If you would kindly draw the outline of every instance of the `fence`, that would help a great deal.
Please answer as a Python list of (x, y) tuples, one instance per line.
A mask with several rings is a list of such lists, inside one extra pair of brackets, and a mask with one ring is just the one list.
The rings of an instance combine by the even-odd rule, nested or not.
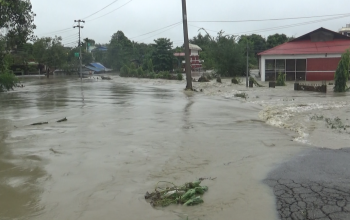
[(310, 85), (298, 83), (295, 83), (294, 86), (294, 90), (297, 91), (309, 91), (318, 92), (327, 93), (327, 86), (326, 84), (320, 85)]

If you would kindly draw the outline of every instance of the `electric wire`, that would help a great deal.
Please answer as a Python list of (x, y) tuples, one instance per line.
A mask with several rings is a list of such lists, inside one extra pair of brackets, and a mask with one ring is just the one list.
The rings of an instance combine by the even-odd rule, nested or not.
[(343, 16), (327, 19), (316, 20), (312, 21), (299, 23), (288, 25), (280, 26), (269, 28), (255, 30), (251, 31), (239, 32), (232, 34), (229, 35), (238, 35), (250, 33), (256, 33), (270, 31), (283, 29), (292, 27), (296, 27), (305, 25), (317, 23), (325, 21), (335, 20), (337, 19), (349, 17), (350, 15), (346, 15), (348, 16)]
[(163, 31), (151, 36), (145, 38), (141, 40), (138, 41), (143, 41), (150, 38), (157, 36), (162, 33), (166, 32), (180, 25), (181, 22), (176, 25)]
[(103, 15), (96, 18), (94, 18), (90, 20), (86, 21), (89, 22), (90, 22), (98, 19), (108, 15), (116, 11), (125, 6), (133, 1), (134, 0), (130, 0), (130, 1), (119, 7)]
[(120, 0), (116, 0), (114, 1), (101, 9), (93, 13), (88, 16), (83, 18), (84, 19), (86, 19), (100, 12), (108, 7), (112, 5), (118, 1)]
[(174, 23), (170, 25), (168, 25), (159, 29), (143, 34), (133, 37), (129, 38), (130, 40), (133, 39), (143, 36), (153, 33), (157, 32), (159, 31), (170, 27), (179, 25), (179, 24), (183, 22), (177, 22), (175, 23)]
[(281, 18), (277, 18), (261, 19), (243, 20), (219, 21), (209, 21), (211, 20), (205, 21), (187, 21), (190, 23), (234, 23), (251, 22), (255, 22), (274, 21), (289, 20), (306, 19), (313, 18), (326, 17), (345, 16), (349, 16), (350, 14), (350, 13), (345, 13), (343, 14), (339, 14), (323, 15), (311, 16), (299, 17)]

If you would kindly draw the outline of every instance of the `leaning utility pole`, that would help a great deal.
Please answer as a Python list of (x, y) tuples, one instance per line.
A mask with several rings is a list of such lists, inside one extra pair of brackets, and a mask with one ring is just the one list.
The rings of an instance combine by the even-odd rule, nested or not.
[(81, 45), (82, 47), (81, 42), (81, 29), (85, 27), (80, 25), (81, 22), (84, 23), (86, 22), (83, 20), (78, 19), (80, 20), (76, 20), (73, 22), (78, 22), (78, 25), (73, 27), (74, 28), (79, 28), (79, 48), (80, 52), (79, 53), (80, 65), (79, 72), (81, 80), (82, 80), (82, 60)]
[(188, 34), (187, 16), (186, 1), (187, 0), (182, 0), (183, 21), (184, 36), (185, 54), (185, 65), (186, 77), (187, 83), (186, 90), (193, 90), (192, 85), (192, 79), (190, 61), (190, 54)]

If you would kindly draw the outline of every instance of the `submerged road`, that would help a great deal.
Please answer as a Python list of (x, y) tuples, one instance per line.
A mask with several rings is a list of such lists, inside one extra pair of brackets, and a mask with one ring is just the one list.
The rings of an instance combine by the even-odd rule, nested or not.
[[(75, 78), (23, 78), (26, 87), (10, 93), (0, 93), (0, 219), (52, 220), (81, 219), (87, 220), (104, 219), (150, 219), (154, 220), (199, 219), (203, 220), (226, 219), (250, 220), (255, 219), (273, 220), (282, 219), (347, 219), (347, 210), (348, 151), (316, 150), (311, 146), (290, 141), (294, 133), (268, 125), (259, 119), (260, 105), (245, 102), (237, 98), (209, 97), (202, 93), (183, 92), (184, 83), (159, 80), (124, 79), (113, 75), (110, 81), (85, 80), (81, 82)], [(164, 209), (154, 209), (144, 199), (144, 193), (152, 190), (158, 181), (169, 181), (179, 185), (196, 179), (212, 177), (216, 180), (206, 180), (202, 183), (210, 188), (203, 198), (204, 204), (193, 207), (170, 206)], [(272, 90), (263, 89), (266, 100), (280, 95)], [(28, 126), (38, 122), (48, 122), (48, 124)], [(62, 123), (56, 121), (65, 117), (69, 120)], [(231, 83), (225, 88), (232, 90)]]

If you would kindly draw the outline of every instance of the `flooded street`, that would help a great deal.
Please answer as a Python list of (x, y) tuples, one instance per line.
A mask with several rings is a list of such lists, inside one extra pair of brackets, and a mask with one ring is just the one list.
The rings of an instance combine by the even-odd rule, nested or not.
[[(9, 93), (0, 93), (0, 219), (32, 219), (45, 220), (82, 219), (86, 220), (105, 219), (146, 219), (159, 220), (194, 219), (212, 220), (217, 219), (279, 219), (273, 190), (263, 181), (272, 170), (299, 153), (315, 147), (343, 148), (349, 135), (329, 132), (323, 122), (309, 120), (309, 124), (304, 123), (308, 115), (322, 114), (326, 117), (335, 117), (334, 111), (345, 121), (348, 113), (349, 97), (336, 97), (335, 104), (330, 104), (330, 96), (321, 95), (311, 98), (314, 94), (298, 92), (288, 97), (289, 91), (264, 89), (247, 91), (250, 97), (247, 101), (232, 97), (237, 90), (243, 90), (244, 86), (235, 89), (227, 83), (218, 88), (206, 84), (194, 86), (204, 89), (204, 93), (184, 92), (184, 82), (163, 83), (159, 81), (124, 79), (114, 76), (112, 81), (86, 80), (81, 81), (74, 78), (22, 78), (26, 87)], [(157, 181), (169, 181), (179, 185), (202, 177), (211, 177), (216, 179), (203, 181), (209, 188), (202, 205), (193, 207), (172, 206), (162, 209), (154, 209), (144, 200), (144, 193), (154, 190)], [(326, 134), (338, 141), (335, 145), (328, 137), (329, 144), (320, 137)], [(60, 123), (55, 122), (67, 116), (68, 121)], [(38, 122), (49, 122), (43, 125), (29, 126)], [(319, 105), (311, 105), (311, 100)]]

